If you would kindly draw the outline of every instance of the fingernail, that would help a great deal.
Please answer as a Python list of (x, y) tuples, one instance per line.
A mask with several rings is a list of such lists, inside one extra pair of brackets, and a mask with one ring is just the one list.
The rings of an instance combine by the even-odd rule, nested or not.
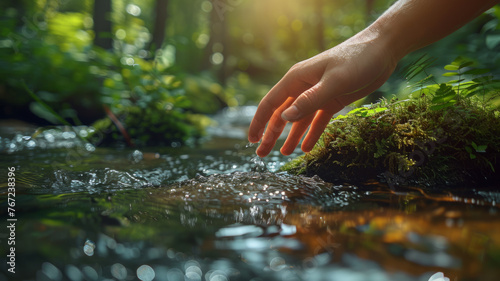
[(283, 119), (287, 121), (292, 121), (296, 120), (300, 118), (300, 113), (298, 109), (295, 105), (293, 105), (287, 109), (283, 112), (281, 116), (282, 118)]

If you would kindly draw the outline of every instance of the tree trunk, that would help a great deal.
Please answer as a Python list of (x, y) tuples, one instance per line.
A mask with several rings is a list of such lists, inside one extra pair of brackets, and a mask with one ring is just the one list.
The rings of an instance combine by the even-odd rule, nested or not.
[(315, 12), (317, 17), (316, 32), (316, 37), (317, 47), (320, 52), (321, 52), (325, 50), (324, 29), (324, 24), (323, 9), (324, 1), (322, 0), (316, 0), (315, 3)]
[[(228, 46), (229, 48), (227, 37), (226, 15), (224, 14), (228, 11), (224, 9), (230, 6), (225, 2), (227, 1), (219, 0), (217, 5), (215, 5), (210, 14), (210, 37), (209, 42), (206, 47), (205, 59), (204, 63), (207, 68), (211, 68), (216, 70), (216, 76), (220, 83), (225, 84), (228, 74), (227, 66), (228, 52)], [(223, 57), (223, 61), (218, 65), (214, 65), (212, 62), (212, 57), (217, 51), (221, 53)], [(218, 50), (215, 46), (222, 46), (222, 50)]]
[(94, 25), (93, 29), (95, 34), (94, 41), (94, 45), (102, 48), (108, 50), (112, 49), (113, 45), (112, 34), (112, 27), (111, 16), (112, 4), (111, 0), (95, 0), (94, 3), (93, 19)]
[(149, 50), (154, 52), (156, 50), (161, 48), (165, 39), (166, 27), (167, 19), (168, 15), (167, 10), (168, 12), (168, 0), (156, 0), (155, 9), (155, 13), (154, 24), (153, 29), (152, 40), (150, 44)]

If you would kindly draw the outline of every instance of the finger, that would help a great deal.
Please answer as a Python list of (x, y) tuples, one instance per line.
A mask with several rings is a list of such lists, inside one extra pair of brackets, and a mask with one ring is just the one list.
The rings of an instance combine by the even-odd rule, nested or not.
[(387, 75), (383, 75), (378, 78), (366, 87), (356, 92), (342, 95), (339, 96), (335, 99), (323, 110), (319, 111), (312, 123), (311, 127), (307, 135), (302, 143), (301, 149), (305, 152), (310, 152), (321, 136), (321, 135), (330, 121), (333, 115), (342, 109), (346, 105), (351, 103), (368, 95), (380, 87), (388, 78), (389, 74)]
[(292, 128), (287, 138), (280, 151), (284, 155), (290, 155), (295, 149), (299, 143), (314, 118), (315, 114), (312, 114), (304, 118), (299, 121), (293, 123)]
[[(295, 98), (310, 87), (312, 86), (303, 82), (294, 75), (287, 73), (269, 92), (261, 101), (250, 125), (248, 138), (250, 142), (256, 143), (262, 138), (266, 125), (273, 115), (276, 110), (290, 97)], [(282, 108), (282, 111), (287, 108)]]
[(324, 110), (320, 110), (316, 115), (312, 123), (308, 133), (302, 143), (301, 147), (302, 151), (306, 152), (310, 152), (314, 147), (329, 123), (333, 115), (339, 111), (344, 107), (341, 103), (334, 99)]
[(293, 102), (295, 98), (289, 97), (273, 114), (262, 138), (262, 142), (259, 146), (256, 152), (261, 158), (267, 156), (274, 146), (279, 137), (284, 129), (287, 122), (281, 118), (281, 114), (283, 110), (290, 106)]
[(312, 87), (308, 89), (298, 96), (292, 106), (284, 111), (282, 115), (282, 118), (290, 122), (294, 122), (301, 119), (302, 117), (313, 113), (322, 108), (337, 96), (347, 92), (348, 81), (346, 82), (345, 74), (340, 73), (329, 75), (330, 79), (323, 79)]

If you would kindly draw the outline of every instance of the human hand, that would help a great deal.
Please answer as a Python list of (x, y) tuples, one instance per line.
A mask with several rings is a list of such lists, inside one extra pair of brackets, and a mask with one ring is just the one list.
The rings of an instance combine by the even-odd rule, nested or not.
[(345, 106), (375, 91), (390, 77), (397, 63), (395, 56), (390, 51), (390, 47), (374, 32), (368, 34), (360, 33), (339, 45), (316, 56), (295, 64), (261, 101), (249, 129), (249, 141), (253, 143), (263, 140), (256, 152), (261, 158), (269, 154), (283, 130), (287, 122), (293, 122), (291, 130), (281, 150), (281, 154), (288, 155), (292, 153), (309, 127), (307, 135), (302, 142), (301, 149), (305, 152), (311, 151), (334, 114), (339, 111)]

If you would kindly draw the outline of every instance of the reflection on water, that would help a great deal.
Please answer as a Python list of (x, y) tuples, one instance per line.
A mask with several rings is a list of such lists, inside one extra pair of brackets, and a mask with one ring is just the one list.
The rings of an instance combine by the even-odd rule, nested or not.
[[(376, 182), (355, 186), (346, 183), (338, 184), (327, 183), (318, 178), (297, 177), (277, 172), (278, 167), (289, 159), (276, 153), (265, 159), (255, 158), (254, 149), (243, 140), (217, 137), (195, 149), (185, 147), (136, 149), (90, 149), (75, 136), (52, 129), (53, 143), (47, 133), (31, 138), (14, 133), (0, 140), (2, 154), (1, 167), (16, 166), (16, 276), (8, 272), (6, 263), (0, 264), (0, 280), (203, 280), (207, 281), (246, 280), (426, 280), (439, 270), (452, 280), (498, 280), (500, 273), (500, 215), (497, 210), (500, 194), (495, 188), (477, 187), (456, 187), (446, 190), (413, 187), (394, 191)], [(7, 183), (5, 170), (0, 176), (1, 199), (0, 220), (7, 221)], [(0, 231), (1, 250), (7, 248), (7, 235)], [(42, 137), (54, 146), (38, 146)], [(74, 138), (71, 146), (63, 142)], [(36, 143), (34, 147), (28, 144), (32, 139)]]

